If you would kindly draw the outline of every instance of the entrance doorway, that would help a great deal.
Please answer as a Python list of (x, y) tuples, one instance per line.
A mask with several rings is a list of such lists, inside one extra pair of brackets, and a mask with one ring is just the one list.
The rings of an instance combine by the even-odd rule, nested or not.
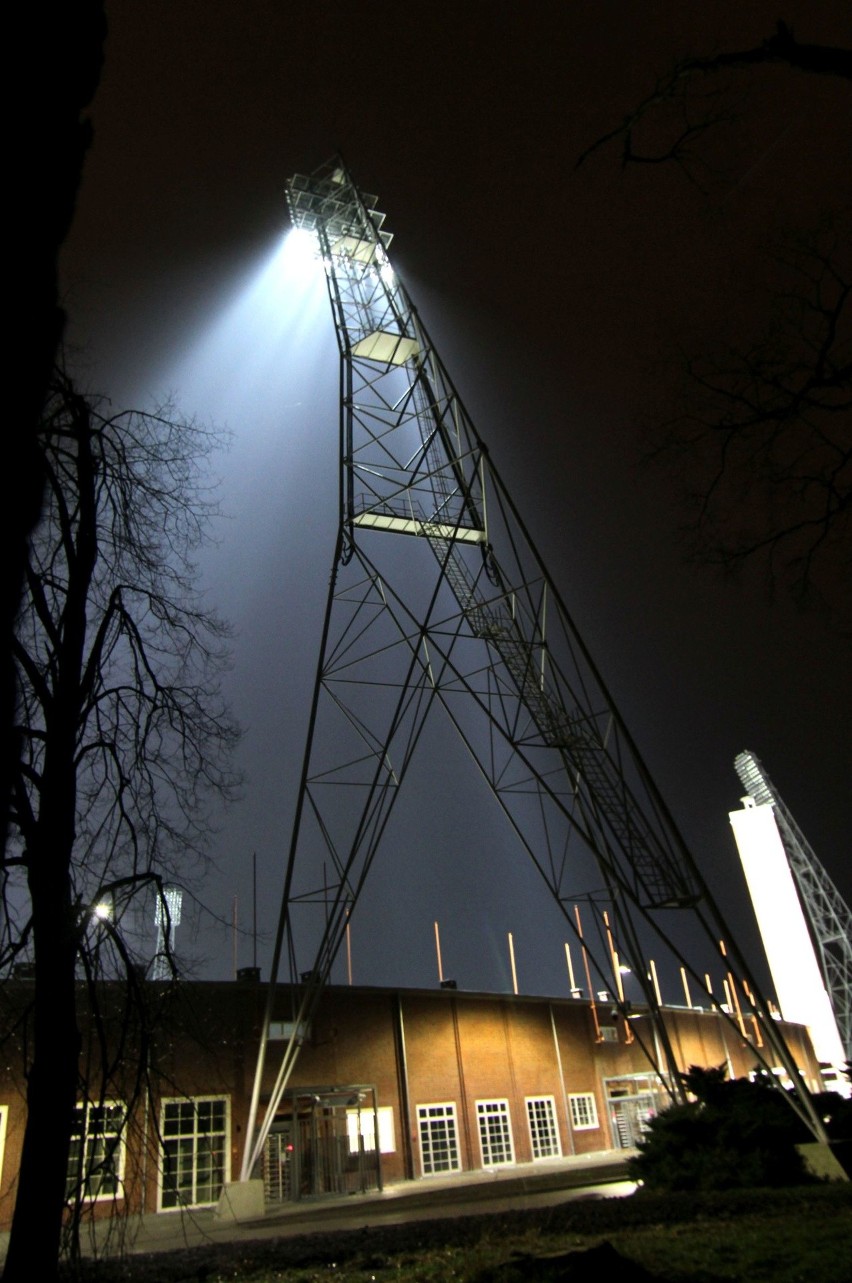
[(630, 1075), (605, 1080), (607, 1103), (613, 1143), (616, 1148), (635, 1148), (646, 1132), (650, 1121), (671, 1102), (657, 1078), (649, 1075)]
[(264, 1147), (263, 1170), (264, 1190), (267, 1203), (355, 1194), (382, 1189), (375, 1087), (368, 1085), (298, 1088), (285, 1095)]

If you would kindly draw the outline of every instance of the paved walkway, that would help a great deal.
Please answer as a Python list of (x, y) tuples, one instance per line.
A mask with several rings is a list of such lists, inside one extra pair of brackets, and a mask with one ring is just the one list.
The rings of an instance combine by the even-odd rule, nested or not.
[[(148, 1214), (131, 1218), (123, 1227), (123, 1250), (135, 1253), (171, 1251), (204, 1244), (247, 1241), (431, 1219), (500, 1212), (558, 1204), (572, 1199), (621, 1196), (631, 1193), (636, 1186), (626, 1178), (627, 1151), (612, 1151), (515, 1166), (497, 1171), (477, 1171), (390, 1185), (380, 1192), (303, 1201), (271, 1208), (261, 1219), (237, 1223), (216, 1216), (214, 1209)], [(110, 1223), (105, 1221), (95, 1226), (98, 1252), (111, 1251), (106, 1241)], [(5, 1255), (8, 1234), (0, 1235), (0, 1255)]]

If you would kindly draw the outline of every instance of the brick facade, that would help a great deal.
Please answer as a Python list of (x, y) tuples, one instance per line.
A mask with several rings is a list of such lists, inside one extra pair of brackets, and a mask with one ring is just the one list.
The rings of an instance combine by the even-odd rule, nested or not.
[[(519, 1163), (617, 1148), (635, 1138), (644, 1117), (665, 1102), (642, 1045), (653, 1053), (654, 1041), (647, 1017), (611, 1024), (602, 1041), (588, 1001), (519, 997), (445, 990), (419, 991), (332, 987), (326, 990), (295, 1069), (291, 1088), (315, 1092), (288, 1110), (306, 1129), (306, 1100), (314, 1118), (331, 1112), (316, 1091), (357, 1085), (373, 1088), (387, 1147), (380, 1157), (383, 1182), (423, 1177), (428, 1171), (469, 1170), (505, 1160)], [(239, 1177), (266, 989), (251, 983), (184, 983), (166, 999), (147, 1053), (150, 1093), (134, 1091), (137, 1062), (132, 1030), (126, 1051), (103, 1094), (105, 1099), (133, 1101), (123, 1142), (118, 1202), (125, 1211), (160, 1211), (183, 1202), (210, 1202), (211, 1181)], [(665, 1011), (668, 1032), (681, 1066), (726, 1064), (732, 1077), (744, 1076), (754, 1067), (756, 1030), (741, 1031), (712, 1012), (679, 1008)], [(25, 1112), (23, 1068), (25, 1021), (5, 1044), (0, 1090), (5, 1139), (0, 1176), (0, 1229), (10, 1223)], [(349, 1162), (359, 1134), (344, 1092), (335, 1097), (337, 1131), (327, 1151)], [(171, 1144), (173, 1153), (197, 1146), (197, 1170), (180, 1169), (180, 1194), (162, 1192), (163, 1149)], [(785, 1025), (787, 1040), (809, 1086), (820, 1089), (819, 1071), (805, 1029)], [(26, 1009), (27, 987), (23, 982), (5, 986), (6, 1017), (11, 1020)], [(283, 1043), (271, 1044), (262, 1095), (268, 1099)], [(104, 1000), (108, 1027), (121, 1021), (121, 990)], [(286, 987), (279, 994), (277, 1017), (286, 1022), (293, 1004)], [(113, 1212), (114, 1197), (88, 1200), (95, 1216)], [(200, 1156), (207, 1146), (216, 1152), (212, 1179)], [(209, 1103), (196, 1120), (188, 1103), (201, 1098)], [(290, 1132), (281, 1141), (281, 1162), (289, 1161)], [(315, 1191), (328, 1178), (312, 1172)]]

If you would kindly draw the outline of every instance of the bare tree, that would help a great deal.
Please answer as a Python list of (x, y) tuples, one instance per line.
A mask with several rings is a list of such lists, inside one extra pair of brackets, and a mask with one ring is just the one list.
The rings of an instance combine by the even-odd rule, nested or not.
[(786, 588), (797, 601), (827, 607), (842, 625), (852, 565), (852, 302), (852, 238), (840, 219), (816, 233), (786, 237), (775, 246), (775, 292), (765, 330), (753, 338), (749, 347), (682, 355), (684, 376), (678, 411), (670, 421), (653, 423), (647, 456), (670, 465), (685, 489), (690, 516), (686, 526), (693, 556), (733, 571), (748, 562), (765, 566), (772, 584)]
[(800, 42), (787, 24), (779, 20), (775, 32), (761, 43), (747, 49), (698, 56), (690, 55), (678, 60), (672, 69), (659, 79), (653, 90), (614, 128), (588, 146), (577, 160), (578, 167), (600, 148), (619, 142), (623, 165), (676, 163), (693, 179), (705, 162), (699, 145), (715, 127), (735, 121), (738, 115), (736, 81), (740, 74), (765, 66), (779, 65), (800, 72), (852, 81), (852, 50)]
[[(651, 430), (648, 457), (671, 466), (688, 502), (690, 548), (698, 558), (732, 569), (749, 562), (766, 568), (771, 585), (787, 588), (798, 602), (826, 606), (833, 624), (848, 628), (848, 585), (852, 543), (850, 512), (852, 485), (852, 328), (849, 216), (847, 212), (826, 215), (823, 226), (772, 240), (768, 251), (774, 263), (764, 325), (747, 343), (673, 356), (674, 364), (686, 373), (672, 415)], [(590, 145), (577, 164), (605, 145), (620, 144), (622, 166), (673, 163), (702, 187), (721, 159), (708, 140), (720, 127), (739, 118), (739, 88), (756, 69), (772, 65), (818, 77), (852, 81), (852, 50), (803, 42), (780, 20), (773, 35), (751, 48), (682, 58), (616, 127)]]
[(96, 982), (106, 968), (132, 978), (146, 960), (134, 935), (133, 908), (141, 896), (161, 889), (164, 875), (189, 884), (203, 865), (212, 799), (231, 794), (236, 782), (229, 763), (237, 732), (221, 697), (218, 679), (227, 656), (227, 630), (198, 598), (193, 555), (206, 533), (214, 502), (201, 463), (216, 439), (194, 422), (176, 419), (173, 405), (154, 413), (112, 412), (108, 404), (80, 394), (68, 376), (57, 371), (37, 439), (48, 484), (42, 517), (31, 543), (15, 644), (21, 752), (13, 788), (12, 838), (2, 872), (4, 921), (0, 960), (7, 967), (26, 957), (32, 965), (31, 1051), (26, 1067), (28, 1112), (6, 1278), (50, 1277), (56, 1270), (67, 1180), (70, 1133), (77, 1103), (80, 1036), (77, 1009), (77, 975)]
[(15, 700), (12, 637), (21, 597), (27, 544), (39, 516), (44, 481), (34, 438), (66, 317), (58, 302), (58, 255), (72, 221), (84, 160), (92, 138), (91, 122), (85, 114), (99, 82), (106, 31), (104, 0), (67, 0), (63, 5), (33, 5), (21, 12), (15, 43), (21, 51), (39, 51), (28, 67), (33, 100), (39, 108), (26, 114), (27, 147), (21, 151), (22, 170), (21, 199), (24, 216), (17, 236), (18, 282), (10, 311), (17, 316), (16, 334), (22, 334), (21, 352), (26, 354), (19, 413), (7, 427), (5, 438), (5, 466), (0, 483), (0, 503), (4, 519), (4, 550), (0, 575), (2, 638), (0, 642), (0, 784), (2, 791), (2, 844), (6, 844), (13, 770), (18, 751), (13, 729)]

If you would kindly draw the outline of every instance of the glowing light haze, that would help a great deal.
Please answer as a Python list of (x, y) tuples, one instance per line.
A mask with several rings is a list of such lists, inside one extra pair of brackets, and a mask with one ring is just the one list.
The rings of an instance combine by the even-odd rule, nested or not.
[[(207, 978), (231, 974), (233, 896), (242, 930), (251, 930), (252, 851), (257, 851), (261, 969), (268, 975), (268, 937), (275, 923), (304, 742), (337, 521), (338, 356), (322, 267), (286, 235), (285, 178), (324, 162), (339, 146), (363, 189), (377, 192), (394, 238), (390, 254), (541, 550), (630, 729), (730, 918), (734, 934), (755, 929), (726, 816), (740, 795), (731, 760), (749, 742), (767, 763), (813, 846), (848, 898), (850, 668), (847, 645), (766, 593), (756, 576), (725, 583), (685, 565), (669, 478), (638, 470), (637, 414), (664, 408), (671, 385), (671, 342), (726, 340), (732, 316), (749, 332), (767, 227), (812, 225), (817, 211), (848, 196), (852, 169), (836, 165), (848, 138), (846, 89), (774, 71), (762, 80), (730, 139), (731, 167), (715, 179), (713, 202), (661, 165), (621, 173), (617, 155), (599, 154), (576, 172), (579, 152), (621, 119), (684, 50), (748, 48), (774, 30), (778, 8), (768, 1), (638, 6), (613, 0), (611, 22), (602, 23), (599, 3), (545, 3), (536, 23), (521, 6), (435, 0), (427, 39), (419, 16), (378, 0), (369, 24), (357, 6), (147, 0), (143, 7), (106, 0), (110, 33), (83, 185), (62, 271), (72, 342), (84, 347), (93, 386), (119, 405), (150, 405), (173, 390), (183, 412), (229, 429), (231, 449), (213, 462), (223, 479), (217, 546), (206, 551), (200, 566), (209, 603), (234, 623), (234, 665), (226, 686), (244, 730), (245, 793), (210, 850), (216, 868), (198, 894), (219, 918), (200, 929), (186, 895), (179, 948)], [(521, 992), (569, 992), (558, 912), (505, 835), (491, 799), (437, 724), (427, 732), (351, 929), (355, 983), (437, 984), (433, 921), (440, 921), (444, 972), (462, 986), (512, 990), (506, 935), (512, 931)], [(850, 6), (831, 0), (801, 12), (801, 39), (852, 44)], [(679, 1001), (680, 981), (661, 977), (664, 998)], [(240, 937), (238, 965), (252, 963), (251, 939)], [(398, 104), (406, 128), (389, 127), (388, 103)]]

